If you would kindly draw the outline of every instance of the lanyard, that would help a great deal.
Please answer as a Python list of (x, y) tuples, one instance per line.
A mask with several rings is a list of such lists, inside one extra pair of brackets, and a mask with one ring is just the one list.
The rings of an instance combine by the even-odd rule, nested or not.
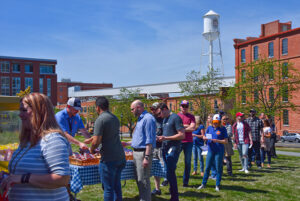
[[(16, 167), (19, 162), (23, 157), (31, 148), (29, 145), (29, 148), (23, 152), (23, 153), (17, 161), (16, 161), (14, 166), (12, 170), (10, 167), (10, 171), (8, 171), (12, 174), (15, 174)], [(17, 154), (15, 154), (15, 155), (11, 160), (11, 165), (12, 167), (13, 162), (16, 158), (21, 152), (24, 148), (23, 148), (19, 150)]]

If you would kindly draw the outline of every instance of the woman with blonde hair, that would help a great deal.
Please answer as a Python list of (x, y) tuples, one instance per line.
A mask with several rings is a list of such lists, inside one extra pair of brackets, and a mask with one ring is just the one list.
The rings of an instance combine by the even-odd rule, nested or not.
[[(9, 176), (3, 179), (1, 183), (1, 190), (8, 191), (8, 196), (9, 200), (36, 200), (51, 201), (55, 200), (64, 201), (69, 199), (69, 196), (66, 187), (68, 185), (70, 176), (69, 161), (70, 145), (56, 122), (54, 114), (53, 106), (49, 98), (43, 94), (33, 93), (24, 97), (20, 103), (20, 113), (19, 115), (22, 121), (22, 129), (20, 135), (20, 144), (17, 150), (15, 151), (9, 164)], [(3, 177), (3, 173), (1, 173), (0, 177)]]

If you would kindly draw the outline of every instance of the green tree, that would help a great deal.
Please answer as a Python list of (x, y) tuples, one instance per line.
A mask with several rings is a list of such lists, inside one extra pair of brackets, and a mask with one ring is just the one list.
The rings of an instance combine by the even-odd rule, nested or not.
[(218, 97), (220, 87), (221, 87), (222, 82), (217, 78), (221, 75), (220, 74), (218, 70), (210, 69), (211, 70), (207, 71), (206, 75), (202, 76), (200, 71), (194, 71), (194, 70), (187, 74), (186, 78), (186, 82), (179, 83), (179, 86), (181, 90), (184, 95), (190, 97), (190, 98), (193, 102), (194, 106), (194, 113), (195, 115), (199, 115), (200, 119), (203, 123), (207, 121), (207, 117), (209, 114), (214, 112), (214, 108), (212, 106), (212, 101), (216, 96)]
[(258, 112), (262, 112), (272, 117), (277, 117), (281, 118), (284, 109), (296, 110), (296, 105), (291, 100), (294, 92), (299, 89), (300, 79), (300, 74), (298, 70), (294, 68), (292, 63), (286, 61), (282, 61), (270, 59), (261, 59), (254, 62), (236, 67), (239, 72), (243, 72), (240, 77), (236, 77), (237, 82), (234, 88), (232, 88), (229, 97), (235, 97), (235, 106), (232, 112), (243, 111), (248, 112), (250, 108), (255, 108)]
[(130, 90), (125, 88), (121, 88), (123, 89), (120, 89), (120, 95), (116, 98), (110, 100), (111, 108), (111, 109), (115, 115), (119, 118), (121, 126), (125, 126), (129, 129), (130, 135), (131, 138), (135, 127), (135, 123), (138, 119), (131, 113), (131, 109), (130, 106), (133, 101), (137, 99), (143, 98), (139, 96), (140, 92), (139, 88), (135, 90)]

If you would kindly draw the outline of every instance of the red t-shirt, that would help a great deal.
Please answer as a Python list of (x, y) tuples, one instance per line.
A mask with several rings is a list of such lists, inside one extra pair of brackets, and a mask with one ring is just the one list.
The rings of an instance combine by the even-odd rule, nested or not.
[[(190, 125), (191, 123), (195, 123), (195, 119), (194, 115), (193, 115), (189, 113), (184, 114), (180, 112), (178, 114), (181, 118), (183, 122), (184, 125)], [(182, 143), (191, 142), (193, 142), (192, 132), (185, 132), (185, 139), (182, 140)]]

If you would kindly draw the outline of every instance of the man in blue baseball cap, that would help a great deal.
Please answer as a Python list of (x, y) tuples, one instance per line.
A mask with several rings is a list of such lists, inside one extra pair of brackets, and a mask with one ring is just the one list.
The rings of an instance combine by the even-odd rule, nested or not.
[(82, 133), (84, 137), (88, 139), (89, 138), (91, 137), (87, 130), (85, 128), (80, 116), (79, 117), (78, 111), (82, 111), (81, 102), (79, 98), (70, 98), (67, 103), (67, 107), (63, 110), (59, 112), (55, 115), (57, 121), (60, 127), (65, 134), (69, 142), (77, 145), (82, 149), (88, 149), (87, 145), (85, 143), (81, 142), (74, 138), (76, 133), (78, 132), (78, 131)]

